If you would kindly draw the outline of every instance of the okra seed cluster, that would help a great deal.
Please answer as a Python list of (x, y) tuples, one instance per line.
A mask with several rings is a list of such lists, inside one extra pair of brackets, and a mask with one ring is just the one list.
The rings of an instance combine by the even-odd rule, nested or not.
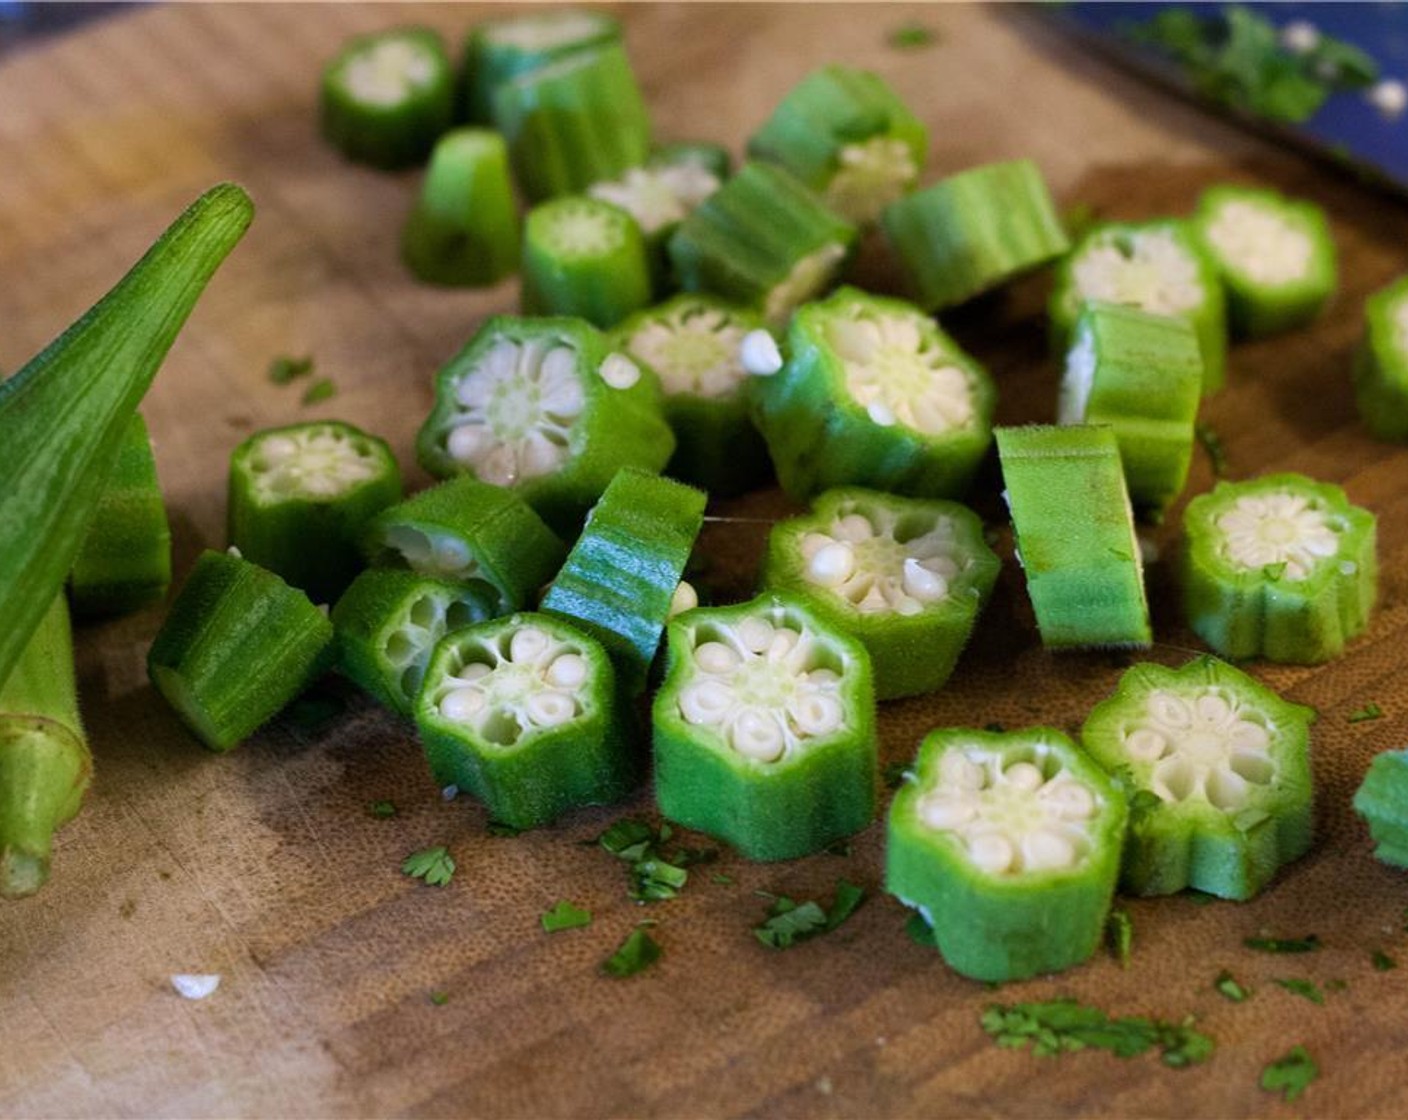
[(364, 441), (352, 438), (341, 428), (329, 425), (282, 431), (259, 440), (249, 461), (254, 489), (261, 498), (304, 497), (318, 499), (333, 498), (384, 472), (384, 463)]
[(1233, 200), (1224, 203), (1204, 229), (1204, 233), (1221, 257), (1255, 282), (1265, 284), (1287, 284), (1304, 278), (1311, 265), (1315, 247), (1304, 231), (1291, 224), (1281, 215), (1263, 206), (1245, 201)]
[(457, 601), (447, 602), (435, 596), (423, 595), (413, 601), (398, 624), (387, 637), (384, 647), (385, 658), (401, 673), (401, 687), (406, 696), (413, 698), (419, 690), (430, 654), (437, 642), (449, 631), (465, 627), (476, 620), (474, 612), (464, 603)]
[(465, 541), (451, 534), (430, 532), (406, 525), (397, 524), (386, 528), (385, 539), (388, 547), (400, 553), (413, 570), (450, 579), (466, 581), (480, 576), (480, 565)]
[(725, 397), (735, 392), (746, 373), (739, 357), (748, 330), (746, 326), (716, 308), (680, 306), (674, 313), (650, 321), (631, 337), (629, 347), (633, 354), (657, 371), (666, 395), (687, 393), (707, 398)]
[(837, 155), (838, 170), (827, 185), (825, 196), (827, 203), (838, 212), (854, 221), (871, 223), (891, 203), (902, 197), (918, 177), (919, 171), (911, 145), (902, 139), (881, 135), (862, 142), (844, 146)]
[(1072, 267), (1076, 287), (1083, 299), (1135, 305), (1150, 312), (1172, 315), (1187, 313), (1199, 307), (1205, 298), (1199, 275), (1198, 262), (1168, 230), (1139, 230), (1093, 243), (1074, 260)]
[(350, 59), (344, 72), (344, 80), (349, 91), (362, 102), (376, 106), (391, 106), (400, 103), (410, 94), (430, 84), (437, 76), (436, 60), (415, 44), (403, 39), (386, 39)]
[(827, 325), (828, 340), (845, 366), (846, 388), (854, 400), (866, 409), (872, 421), (885, 427), (900, 424), (927, 434), (939, 434), (973, 425), (976, 413), (970, 375), (953, 364), (948, 356), (926, 339), (913, 317), (875, 314), (838, 318)]
[(892, 612), (910, 616), (949, 596), (950, 584), (961, 572), (963, 559), (951, 519), (939, 517), (930, 531), (902, 542), (897, 537), (897, 519), (878, 508), (872, 518), (856, 511), (835, 519), (827, 532), (810, 532), (802, 539), (801, 547), (806, 566), (803, 572), (808, 582), (831, 589), (851, 602), (862, 613)]
[(1339, 551), (1339, 535), (1346, 527), (1342, 520), (1331, 515), (1311, 496), (1288, 492), (1274, 492), (1269, 494), (1252, 494), (1238, 498), (1232, 507), (1217, 518), (1216, 525), (1222, 535), (1221, 550), (1224, 557), (1235, 566), (1248, 569), (1284, 564), (1281, 578), (1298, 581), (1308, 578), (1316, 566)]
[(620, 180), (595, 184), (587, 192), (593, 197), (612, 204), (630, 213), (646, 236), (654, 235), (683, 220), (690, 212), (719, 188), (720, 180), (705, 168), (690, 163), (654, 168), (631, 168)]

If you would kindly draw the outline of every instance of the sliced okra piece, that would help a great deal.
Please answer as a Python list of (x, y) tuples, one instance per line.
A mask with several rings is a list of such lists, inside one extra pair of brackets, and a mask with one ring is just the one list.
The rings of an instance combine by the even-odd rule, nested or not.
[(1137, 664), (1123, 675), (1114, 694), (1094, 707), (1080, 735), (1088, 752), (1125, 787), (1132, 805), (1121, 886), (1135, 895), (1162, 895), (1190, 888), (1229, 899), (1246, 900), (1260, 891), (1281, 866), (1303, 855), (1311, 845), (1313, 821), (1308, 732), (1315, 710), (1288, 702), (1246, 674), (1211, 657), (1201, 657), (1176, 670), (1154, 664)]
[(991, 441), (991, 419), (997, 394), (987, 374), (927, 315), (911, 304), (845, 287), (827, 299), (799, 308), (788, 331), (786, 360), (775, 374), (743, 357), (759, 375), (752, 387), (755, 420), (768, 445), (782, 487), (796, 500), (835, 486), (858, 485), (920, 497), (957, 497), (966, 490)]
[(875, 818), (877, 749), (875, 705), (869, 660), (861, 644), (833, 627), (796, 596), (768, 592), (751, 602), (724, 608), (703, 608), (685, 612), (669, 624), (665, 678), (653, 704), (655, 787), (660, 810), (666, 817), (729, 842), (750, 860), (782, 860), (808, 855), (864, 828)]
[(955, 175), (888, 205), (881, 218), (885, 234), (907, 273), (921, 307), (932, 311), (959, 304), (1050, 262), (1068, 251), (1070, 244), (1040, 169), (1029, 159), (981, 165)]
[(876, 696), (882, 700), (934, 691), (947, 681), (995, 582), (1001, 562), (985, 542), (980, 518), (955, 502), (907, 499), (858, 488), (830, 490), (816, 498), (808, 515), (777, 523), (770, 534), (761, 577), (766, 588), (794, 593), (835, 626), (861, 641), (871, 658)]
[(454, 82), (452, 68), (442, 40), (436, 31), (419, 27), (407, 27), (353, 38), (327, 67), (322, 77), (320, 106), (323, 137), (350, 159), (390, 171), (416, 164), (428, 157), (439, 136), (451, 126), (454, 108)]
[(1408, 275), (1369, 296), (1365, 304), (1366, 333), (1355, 355), (1354, 374), (1358, 410), (1367, 427), (1379, 439), (1408, 443)]
[(707, 495), (691, 487), (635, 468), (624, 468), (616, 475), (588, 516), (586, 526), (542, 600), (541, 611), (565, 618), (598, 639), (616, 663), (621, 686), (632, 696), (642, 691), (703, 518)]
[(682, 220), (720, 187), (722, 178), (696, 163), (685, 161), (674, 164), (657, 163), (653, 160), (649, 166), (629, 169), (619, 178), (591, 185), (588, 193), (591, 197), (611, 204), (628, 213), (641, 230), (655, 291), (666, 291), (670, 286), (666, 248), (669, 238)]
[(1092, 647), (1148, 647), (1152, 639), (1139, 544), (1115, 435), (1107, 426), (1029, 426), (996, 429), (996, 435), (1007, 503), (1011, 513), (1016, 550), (1043, 643), (1049, 649)]
[(276, 714), (330, 665), (334, 630), (325, 612), (278, 576), (234, 554), (206, 551), (200, 556), (149, 650), (147, 662), (151, 682), (198, 738), (209, 748), (222, 753), (233, 748)]
[(126, 613), (164, 598), (171, 579), (171, 533), (146, 424), (139, 414), (130, 424), (89, 525), (87, 534), (71, 569), (69, 580), (70, 604), (79, 617)]
[(617, 801), (629, 794), (641, 778), (643, 761), (632, 745), (626, 709), (616, 687), (612, 664), (601, 645), (575, 626), (548, 615), (525, 613), (482, 623), (446, 636), (434, 649), (415, 708), (416, 721), (436, 784), (469, 792), (486, 806), (492, 818), (522, 829), (546, 824), (571, 808)]
[(565, 196), (540, 204), (529, 213), (524, 228), (521, 305), (525, 314), (578, 316), (605, 330), (650, 302), (652, 287), (645, 243), (639, 226), (629, 213), (610, 203), (583, 196)]
[(1188, 223), (1176, 220), (1159, 220), (1140, 223), (1105, 223), (1094, 227), (1059, 264), (1049, 306), (1052, 340), (1057, 351), (1065, 352), (1083, 304), (1091, 300), (1130, 305), (1150, 313), (1184, 317), (1196, 332), (1203, 361), (1203, 394), (1208, 395), (1224, 384), (1227, 335), (1224, 293), (1215, 268)]
[(1272, 661), (1299, 664), (1321, 663), (1340, 655), (1347, 641), (1365, 629), (1377, 592), (1376, 519), (1369, 511), (1351, 505), (1341, 488), (1287, 472), (1238, 483), (1224, 482), (1190, 502), (1184, 514), (1183, 603), (1188, 624), (1219, 655), (1234, 659), (1262, 657)]
[(1210, 188), (1201, 195), (1193, 225), (1222, 282), (1226, 297), (1229, 326), (1235, 338), (1257, 338), (1304, 326), (1317, 317), (1336, 288), (1335, 248), (1323, 210), (1311, 202), (1288, 199), (1274, 191), (1225, 185)]
[(685, 292), (658, 306), (638, 313), (619, 326), (613, 337), (620, 350), (656, 374), (662, 387), (664, 414), (676, 436), (676, 448), (665, 472), (719, 497), (733, 496), (762, 484), (772, 474), (767, 449), (751, 418), (747, 388), (748, 376), (739, 357), (744, 337), (763, 326), (761, 317), (708, 295)]
[(377, 568), (362, 572), (332, 608), (331, 616), (337, 640), (338, 666), (343, 673), (391, 710), (409, 718), (433, 649), (443, 636), (500, 614), (500, 596), (483, 583), (459, 583), (405, 569)]
[(1353, 809), (1367, 824), (1372, 839), (1376, 842), (1375, 857), (1382, 862), (1400, 868), (1408, 868), (1408, 749), (1380, 753), (1373, 759), (1353, 799)]
[(1131, 503), (1158, 516), (1183, 490), (1191, 463), (1196, 415), (1201, 393), (1202, 365), (1196, 336), (1186, 320), (1142, 311), (1136, 308), (1093, 301), (1085, 304), (1076, 324), (1066, 358), (1058, 406), (1058, 422), (1063, 425), (1082, 424), (1108, 425), (1115, 432)]
[(363, 567), (359, 544), (370, 518), (402, 498), (400, 471), (386, 442), (342, 421), (317, 421), (263, 430), (236, 447), (231, 459), (228, 496), (228, 539), (244, 558), (273, 572), (320, 603), (334, 602)]
[(911, 774), (896, 794), (889, 814), (886, 847), (886, 890), (923, 915), (946, 962), (963, 976), (1001, 983), (1070, 968), (1090, 958), (1100, 945), (1118, 874), (1127, 813), (1124, 795), (1069, 737), (1049, 727), (1001, 733), (951, 728), (932, 731), (922, 742)]
[(584, 320), (568, 318), (520, 318), (499, 316), (488, 319), (466, 346), (437, 375), (435, 407), (417, 436), (417, 456), (427, 472), (444, 479), (464, 472), (497, 486), (512, 488), (557, 530), (565, 532), (575, 527), (622, 466), (662, 469), (674, 450), (674, 438), (661, 410), (658, 378), (611, 348), (606, 337)]
[(721, 185), (732, 174), (732, 156), (728, 149), (720, 144), (707, 141), (676, 141), (655, 146), (648, 162), (650, 168), (692, 168), (709, 172)]
[(751, 160), (684, 219), (669, 240), (667, 250), (679, 283), (686, 291), (707, 291), (742, 306), (759, 311), (770, 324), (782, 325), (797, 306), (811, 299), (828, 287), (846, 260), (857, 237), (857, 228), (825, 205), (815, 194), (782, 168)]
[(872, 224), (886, 206), (913, 189), (927, 155), (928, 131), (887, 83), (872, 72), (834, 64), (814, 69), (786, 94), (765, 123), (748, 139), (748, 157), (781, 165), (822, 198), (833, 210), (857, 224)]

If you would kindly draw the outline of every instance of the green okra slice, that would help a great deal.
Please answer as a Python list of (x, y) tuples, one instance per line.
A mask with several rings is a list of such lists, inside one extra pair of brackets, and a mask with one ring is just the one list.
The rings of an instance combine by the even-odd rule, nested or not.
[(1085, 304), (1077, 321), (1066, 358), (1058, 406), (1058, 423), (1108, 425), (1115, 433), (1131, 502), (1138, 508), (1159, 515), (1183, 490), (1191, 464), (1196, 416), (1202, 386), (1202, 364), (1196, 336), (1186, 320), (1141, 311), (1137, 308), (1094, 301)]
[(720, 185), (732, 174), (732, 156), (727, 148), (718, 143), (706, 141), (675, 141), (655, 146), (647, 165), (652, 169), (675, 168), (693, 168), (709, 172)]
[(485, 805), (493, 819), (521, 829), (544, 825), (574, 807), (620, 801), (640, 782), (643, 761), (631, 742), (626, 708), (616, 688), (611, 661), (600, 644), (570, 623), (542, 614), (523, 613), (482, 623), (446, 636), (435, 648), (414, 710), (431, 771), (438, 785), (470, 793)]
[(386, 442), (340, 421), (318, 421), (266, 429), (243, 441), (232, 454), (228, 487), (228, 542), (247, 560), (273, 572), (320, 603), (334, 602), (363, 567), (359, 542), (371, 518), (403, 497), (400, 471)]
[(1088, 752), (1124, 786), (1132, 804), (1120, 886), (1134, 895), (1161, 895), (1191, 888), (1224, 898), (1246, 900), (1259, 892), (1283, 865), (1303, 855), (1311, 845), (1313, 825), (1309, 727), (1315, 710), (1285, 700), (1240, 670), (1210, 657), (1200, 657), (1177, 669), (1139, 663), (1124, 673), (1114, 694), (1094, 707), (1080, 734)]
[(540, 204), (529, 213), (524, 228), (521, 305), (525, 314), (576, 316), (606, 330), (650, 302), (652, 286), (646, 248), (640, 228), (628, 212), (593, 197), (565, 196)]
[(638, 313), (619, 326), (613, 336), (616, 347), (656, 375), (662, 387), (664, 414), (676, 436), (676, 449), (664, 471), (717, 497), (733, 496), (760, 485), (772, 474), (767, 448), (751, 419), (747, 375), (739, 356), (743, 340), (751, 332), (762, 328), (761, 317), (706, 294), (683, 293), (660, 305)]
[(232, 749), (275, 715), (328, 667), (332, 659), (333, 627), (325, 612), (278, 576), (234, 554), (208, 551), (201, 554), (148, 652), (147, 667), (152, 683), (196, 736), (209, 748), (220, 753)]
[(683, 158), (673, 163), (660, 162), (658, 154), (648, 166), (629, 169), (622, 175), (612, 180), (593, 184), (587, 192), (591, 197), (616, 206), (630, 215), (643, 236), (654, 289), (662, 292), (670, 288), (669, 265), (666, 249), (668, 240), (683, 219), (719, 188), (724, 178), (697, 162)]
[(1408, 868), (1408, 750), (1380, 752), (1373, 760), (1353, 798), (1353, 809), (1367, 823), (1371, 837), (1376, 842), (1375, 857), (1386, 864), (1401, 868)]
[(488, 319), (466, 346), (437, 374), (435, 407), (417, 436), (417, 455), (425, 470), (441, 479), (466, 472), (492, 485), (512, 488), (560, 532), (575, 528), (621, 467), (663, 468), (674, 449), (674, 437), (661, 411), (659, 380), (611, 347), (606, 337), (584, 320), (568, 318), (519, 318), (499, 316)]
[(682, 575), (702, 524), (707, 495), (691, 487), (632, 467), (620, 470), (589, 514), (585, 528), (541, 601), (541, 611), (567, 619), (599, 640), (616, 663), (620, 685), (632, 696), (642, 691), (681, 583)]
[(653, 704), (655, 787), (660, 810), (670, 819), (725, 840), (752, 860), (786, 860), (816, 852), (870, 824), (876, 812), (877, 745), (874, 696), (868, 655), (857, 641), (836, 629), (798, 597), (767, 592), (749, 603), (723, 608), (702, 608), (683, 613), (669, 624), (665, 678)]
[(1369, 429), (1378, 439), (1408, 443), (1408, 275), (1372, 294), (1365, 302), (1365, 334), (1355, 355), (1354, 374), (1358, 412)]
[(882, 700), (934, 691), (948, 680), (995, 583), (1001, 562), (984, 541), (982, 521), (967, 508), (954, 502), (908, 499), (857, 488), (829, 490), (814, 501), (809, 514), (777, 523), (770, 533), (762, 571), (763, 586), (796, 594), (831, 624), (861, 641), (871, 658), (876, 696)]
[(441, 637), (500, 614), (499, 594), (481, 582), (461, 583), (399, 568), (375, 568), (362, 572), (335, 604), (330, 615), (336, 635), (338, 668), (372, 696), (399, 714), (410, 717), (431, 653)]
[(974, 167), (891, 203), (881, 216), (883, 229), (910, 280), (917, 302), (928, 311), (957, 305), (1050, 262), (1068, 251), (1070, 244), (1040, 169), (1029, 158)]
[(989, 446), (996, 392), (987, 374), (931, 318), (911, 304), (845, 287), (825, 300), (803, 306), (794, 316), (788, 332), (785, 363), (773, 346), (761, 364), (744, 355), (744, 364), (759, 375), (752, 386), (754, 417), (767, 443), (783, 489), (796, 500), (835, 486), (858, 485), (919, 497), (957, 497), (966, 490)]
[(324, 138), (349, 159), (383, 169), (394, 170), (418, 164), (429, 155), (439, 136), (451, 127), (454, 108), (454, 76), (441, 36), (426, 27), (405, 27), (352, 38), (323, 71), (320, 94), (321, 127)]
[(1184, 514), (1183, 605), (1188, 624), (1219, 655), (1234, 659), (1260, 657), (1279, 662), (1313, 665), (1339, 656), (1348, 640), (1364, 631), (1377, 593), (1376, 519), (1369, 511), (1351, 505), (1341, 488), (1287, 472), (1238, 483), (1224, 482), (1190, 502)]
[(913, 189), (927, 156), (928, 131), (888, 84), (873, 72), (834, 64), (814, 69), (785, 95), (768, 120), (748, 139), (748, 157), (779, 164), (817, 194), (835, 211), (856, 224), (874, 223), (884, 207)]
[(402, 233), (402, 256), (408, 267), (421, 280), (439, 285), (480, 287), (494, 284), (517, 269), (520, 252), (519, 222), (509, 170), (507, 147), (501, 135), (488, 129), (462, 128), (445, 133), (434, 146), (420, 192)]
[(171, 533), (147, 427), (141, 415), (136, 415), (129, 426), (69, 576), (69, 595), (73, 612), (80, 617), (126, 613), (163, 599), (171, 580)]
[(1040, 727), (1005, 733), (949, 728), (932, 731), (922, 742), (912, 771), (894, 798), (887, 823), (885, 888), (924, 917), (946, 962), (963, 976), (999, 983), (1070, 968), (1090, 958), (1101, 943), (1119, 869), (1127, 813), (1124, 795), (1072, 740), (1058, 730)]
[(1224, 384), (1227, 337), (1225, 298), (1216, 270), (1188, 223), (1168, 219), (1137, 223), (1103, 223), (1092, 228), (1059, 264), (1048, 308), (1053, 344), (1061, 353), (1067, 349), (1083, 304), (1091, 300), (1130, 305), (1150, 313), (1184, 317), (1196, 332), (1203, 361), (1203, 394), (1208, 395)]
[(1011, 513), (1016, 550), (1043, 643), (1049, 649), (1092, 647), (1148, 647), (1152, 640), (1139, 545), (1115, 435), (1109, 427), (1081, 426), (998, 427), (996, 434), (1007, 504)]
[(1337, 274), (1334, 244), (1324, 212), (1313, 203), (1289, 199), (1273, 191), (1225, 185), (1210, 188), (1201, 195), (1193, 226), (1224, 286), (1229, 326), (1235, 338), (1258, 338), (1303, 326), (1316, 319), (1336, 288)]
[(849, 255), (857, 236), (856, 227), (837, 214), (787, 171), (763, 162), (750, 161), (686, 217), (671, 237), (666, 250), (681, 287), (688, 291), (707, 291), (742, 306), (759, 311), (770, 324), (782, 325), (794, 309), (828, 287)]

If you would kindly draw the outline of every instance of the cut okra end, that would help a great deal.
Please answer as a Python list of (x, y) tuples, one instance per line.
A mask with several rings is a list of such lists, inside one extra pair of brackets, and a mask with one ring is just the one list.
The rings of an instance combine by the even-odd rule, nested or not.
[(641, 230), (629, 213), (610, 203), (592, 197), (568, 196), (543, 203), (530, 212), (524, 228), (522, 305), (526, 314), (578, 316), (603, 329), (613, 327), (623, 318), (649, 303), (651, 292), (650, 272)]
[(1374, 854), (1379, 861), (1398, 868), (1408, 868), (1408, 750), (1386, 751), (1375, 756), (1353, 798), (1353, 809), (1366, 823), (1371, 837), (1377, 845)]
[(1398, 442), (1408, 442), (1408, 277), (1403, 277), (1370, 296), (1365, 303), (1365, 333), (1355, 357), (1354, 378), (1358, 411), (1369, 430), (1379, 439)]

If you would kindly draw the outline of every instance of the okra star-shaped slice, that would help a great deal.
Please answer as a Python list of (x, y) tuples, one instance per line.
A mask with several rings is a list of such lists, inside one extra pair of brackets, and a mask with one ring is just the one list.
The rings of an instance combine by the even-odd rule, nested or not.
[(974, 513), (955, 502), (906, 499), (858, 488), (830, 490), (817, 498), (809, 515), (777, 523), (770, 535), (763, 571), (764, 586), (797, 594), (836, 626), (860, 640), (871, 657), (877, 698), (886, 699), (934, 691), (947, 681), (995, 582), (1001, 562), (984, 541), (982, 523)]
[(1284, 663), (1316, 664), (1340, 655), (1347, 641), (1365, 629), (1377, 591), (1376, 520), (1369, 511), (1351, 505), (1341, 488), (1289, 472), (1236, 483), (1224, 483), (1189, 503), (1184, 517), (1183, 604), (1189, 626), (1221, 656), (1237, 659), (1260, 657)]
[(675, 821), (727, 841), (752, 860), (782, 860), (810, 854), (866, 826), (874, 818), (876, 801), (876, 719), (869, 659), (860, 643), (838, 631), (795, 596), (771, 593), (735, 607), (691, 609), (673, 620), (668, 628), (666, 676), (653, 704), (656, 797), (663, 813)]
[(1198, 658), (1178, 669), (1139, 663), (1124, 674), (1114, 694), (1094, 707), (1081, 732), (1082, 741), (1097, 761), (1126, 785), (1132, 805), (1121, 887), (1137, 895), (1169, 894), (1190, 887), (1225, 898), (1246, 900), (1260, 891), (1280, 867), (1306, 853), (1312, 838), (1312, 787), (1309, 757), (1309, 729), (1315, 710), (1288, 702), (1246, 674), (1211, 657)]
[(931, 924), (940, 953), (952, 968), (973, 979), (1001, 982), (1069, 968), (1089, 958), (1100, 943), (1119, 870), (1126, 815), (1125, 796), (1065, 734), (1047, 727), (1000, 733), (955, 728), (934, 730), (922, 742), (911, 774), (894, 798), (889, 816), (886, 851), (886, 889), (916, 910)]

